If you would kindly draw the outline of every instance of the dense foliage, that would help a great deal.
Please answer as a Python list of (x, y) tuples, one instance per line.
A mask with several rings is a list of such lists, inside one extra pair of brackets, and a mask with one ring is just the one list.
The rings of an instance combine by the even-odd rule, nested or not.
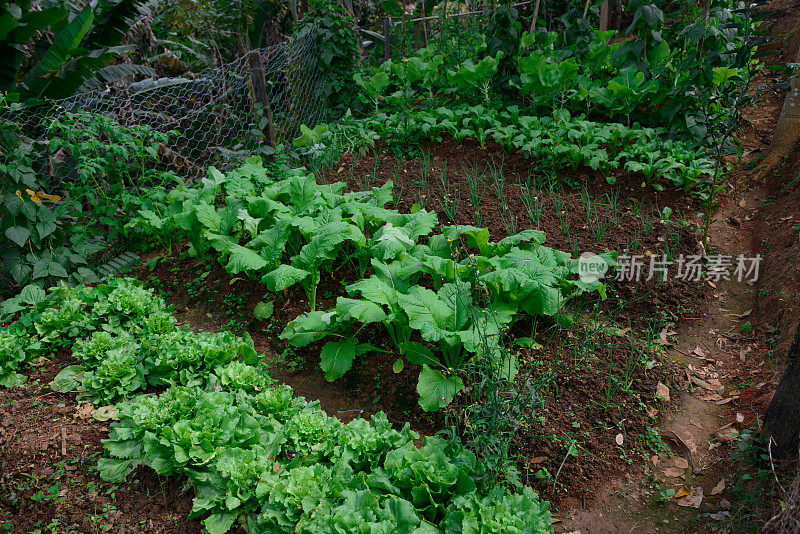
[[(529, 488), (512, 495), (497, 487), (479, 487), (474, 481), (478, 463), (473, 453), (440, 438), (428, 438), (420, 449), (413, 442), (419, 437), (406, 426), (397, 431), (382, 414), (344, 424), (322, 412), (317, 403), (294, 397), (289, 386), (274, 386), (249, 339), (225, 334), (201, 334), (179, 329), (164, 302), (129, 278), (94, 287), (61, 288), (32, 295), (17, 323), (0, 329), (0, 359), (4, 385), (10, 385), (23, 363), (74, 341), (73, 353), (84, 366), (68, 366), (50, 384), (57, 391), (75, 391), (96, 403), (117, 402), (118, 416), (104, 445), (110, 458), (101, 458), (98, 467), (104, 479), (122, 482), (135, 467), (146, 464), (160, 474), (186, 476), (196, 492), (191, 517), (202, 517), (207, 533), (224, 534), (237, 522), (248, 532), (283, 531), (317, 533), (362, 531), (365, 526), (376, 532), (551, 532), (549, 508)], [(141, 394), (146, 383), (160, 392)]]
[[(291, 322), (280, 336), (299, 348), (329, 336), (340, 340), (327, 342), (321, 349), (321, 365), (328, 380), (336, 380), (349, 370), (356, 357), (379, 349), (358, 339), (365, 326), (384, 326), (395, 345), (396, 350), (414, 364), (423, 365), (419, 381), (420, 405), (428, 411), (445, 407), (464, 386), (456, 373), (483, 342), (499, 348), (503, 331), (523, 317), (560, 316), (565, 301), (587, 291), (604, 291), (601, 283), (586, 284), (577, 279), (577, 258), (544, 246), (545, 234), (530, 229), (491, 243), (488, 230), (466, 226), (444, 226), (440, 233), (431, 234), (439, 222), (435, 213), (419, 210), (406, 214), (384, 207), (392, 198), (392, 182), (364, 191), (344, 193), (345, 183), (319, 185), (308, 171), (277, 165), (269, 173), (255, 157), (245, 165), (225, 175), (213, 169), (197, 187), (180, 187), (167, 194), (167, 202), (153, 210), (144, 210), (126, 226), (131, 231), (161, 240), (188, 238), (195, 256), (214, 256), (232, 276), (245, 274), (260, 280), (275, 293), (299, 284), (305, 289), (310, 312)], [(350, 262), (358, 265), (359, 279), (347, 287), (350, 297), (340, 297), (334, 310), (316, 311), (317, 291), (323, 271), (329, 272)], [(509, 355), (507, 379), (513, 381), (515, 364)], [(420, 286), (422, 276), (432, 279), (431, 287)], [(433, 344), (439, 355), (417, 340)]]
[[(129, 29), (147, 15), (148, 9), (137, 2), (129, 0), (102, 0), (83, 7), (65, 2), (44, 2), (42, 6), (30, 0), (19, 0), (15, 2), (4, 2), (0, 11), (0, 45), (3, 52), (0, 62), (0, 92), (12, 94), (18, 100), (66, 97), (80, 91), (102, 88), (127, 76), (138, 75), (150, 76), (156, 72), (146, 66), (131, 64), (109, 64), (132, 49), (121, 44)], [(50, 33), (50, 40), (36, 39), (44, 33)]]

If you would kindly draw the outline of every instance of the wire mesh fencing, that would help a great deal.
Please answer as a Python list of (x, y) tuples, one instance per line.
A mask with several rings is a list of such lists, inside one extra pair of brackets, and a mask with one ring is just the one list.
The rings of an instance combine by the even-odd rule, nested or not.
[[(1, 118), (19, 125), (23, 134), (33, 143), (47, 143), (53, 135), (52, 124), (73, 114), (99, 114), (125, 126), (145, 125), (159, 132), (175, 132), (159, 150), (159, 158), (182, 176), (198, 176), (211, 164), (224, 170), (234, 166), (253, 153), (281, 142), (290, 142), (297, 134), (302, 123), (313, 127), (324, 115), (323, 79), (318, 57), (316, 32), (308, 31), (282, 43), (250, 52), (231, 63), (194, 75), (138, 81), (121, 86), (116, 84), (101, 91), (83, 92), (62, 100), (48, 101), (38, 106), (8, 112)], [(53, 175), (53, 153), (37, 162), (36, 172)]]

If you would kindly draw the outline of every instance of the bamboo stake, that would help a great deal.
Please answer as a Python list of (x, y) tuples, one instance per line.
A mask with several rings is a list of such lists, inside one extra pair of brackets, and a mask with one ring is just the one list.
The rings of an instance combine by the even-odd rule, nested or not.
[(533, 33), (535, 31), (535, 27), (539, 12), (541, 0), (536, 0), (533, 17), (530, 29), (530, 33)]

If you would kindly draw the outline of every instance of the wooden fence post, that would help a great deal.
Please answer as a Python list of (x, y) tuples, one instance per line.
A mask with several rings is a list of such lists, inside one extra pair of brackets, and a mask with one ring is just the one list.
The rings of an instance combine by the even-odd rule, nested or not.
[(384, 20), (384, 62), (385, 62), (391, 59), (390, 38), (391, 40), (391, 22), (390, 18), (387, 14)]
[(248, 56), (248, 63), (251, 69), (251, 83), (255, 100), (263, 105), (266, 112), (268, 122), (267, 129), (267, 139), (271, 147), (275, 148), (276, 144), (275, 131), (273, 121), (273, 117), (269, 99), (261, 54), (260, 50), (252, 50)]
[(600, 6), (600, 13), (599, 30), (604, 32), (608, 30), (609, 22), (609, 1), (605, 0)]
[(530, 29), (530, 33), (533, 33), (535, 31), (535, 27), (537, 20), (539, 12), (541, 0), (536, 0), (533, 17)]

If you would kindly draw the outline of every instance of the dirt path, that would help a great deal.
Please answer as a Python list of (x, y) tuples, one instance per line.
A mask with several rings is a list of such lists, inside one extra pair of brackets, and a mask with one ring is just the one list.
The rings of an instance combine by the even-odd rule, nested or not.
[[(675, 406), (662, 413), (661, 438), (670, 449), (652, 457), (641, 470), (639, 478), (617, 480), (601, 490), (599, 498), (591, 508), (570, 511), (560, 526), (560, 531), (587, 534), (630, 532), (697, 532), (713, 513), (722, 522), (733, 505), (725, 488), (730, 488), (733, 482), (725, 477), (725, 462), (730, 452), (730, 444), (740, 430), (754, 426), (755, 414), (738, 411), (743, 392), (736, 380), (745, 360), (757, 370), (763, 367), (753, 363), (762, 355), (762, 346), (741, 334), (742, 326), (752, 313), (755, 294), (752, 283), (734, 278), (714, 283), (712, 298), (679, 322), (672, 334), (667, 337), (666, 351), (670, 359), (685, 368), (688, 387), (681, 391), (669, 391)], [(741, 254), (749, 257), (756, 254), (753, 246), (752, 217), (765, 198), (763, 191), (752, 189), (742, 197), (734, 196), (727, 199), (711, 229), (712, 242), (717, 244), (715, 253), (735, 258)], [(657, 505), (659, 498), (666, 500), (669, 488), (676, 494), (665, 505)], [(774, 389), (776, 376), (760, 387)]]
[[(781, 256), (760, 264), (772, 270), (780, 268), (783, 279), (772, 275), (767, 284), (733, 278), (712, 284), (713, 295), (678, 323), (666, 349), (671, 360), (685, 367), (688, 388), (670, 392), (676, 406), (661, 416), (661, 437), (671, 449), (651, 458), (637, 476), (613, 481), (599, 490), (596, 502), (587, 509), (572, 509), (555, 531), (588, 534), (631, 532), (722, 532), (747, 530), (735, 515), (739, 506), (730, 489), (737, 484), (731, 458), (733, 447), (742, 432), (757, 428), (781, 374), (765, 337), (751, 333), (751, 324), (768, 324), (773, 317), (783, 318), (783, 310), (765, 309), (763, 296), (781, 284), (797, 285), (795, 269), (778, 267), (790, 261), (791, 237)], [(735, 257), (769, 254), (770, 241), (764, 226), (776, 224), (775, 206), (797, 204), (794, 192), (779, 187), (767, 157), (754, 172), (744, 171), (748, 164), (771, 153), (771, 145), (782, 145), (781, 139), (772, 140), (783, 105), (783, 94), (763, 94), (760, 105), (747, 113), (750, 124), (742, 131), (746, 157), (731, 177), (731, 183), (754, 184), (727, 195), (709, 231), (713, 248), (709, 253)], [(773, 42), (766, 64), (785, 64), (799, 53), (800, 1), (784, 0), (768, 5)], [(799, 214), (796, 205), (788, 217), (780, 217), (779, 224)], [(762, 87), (769, 74), (765, 73), (753, 85)], [(794, 169), (781, 169), (781, 177), (794, 173)], [(798, 158), (790, 158), (788, 166), (798, 167)], [(761, 525), (749, 525), (759, 531)]]

